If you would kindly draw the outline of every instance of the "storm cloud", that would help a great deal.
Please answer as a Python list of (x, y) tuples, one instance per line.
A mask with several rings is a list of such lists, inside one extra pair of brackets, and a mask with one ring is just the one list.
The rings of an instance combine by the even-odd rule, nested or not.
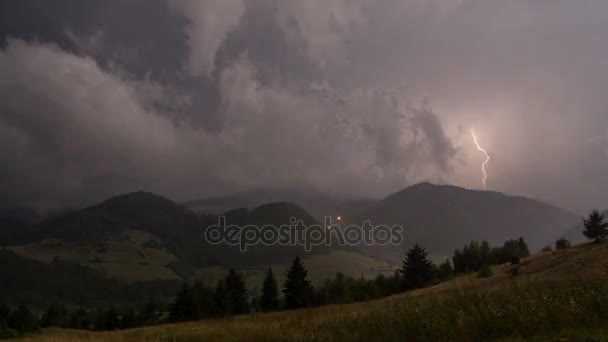
[(608, 166), (608, 115), (603, 86), (608, 80), (608, 24), (602, 19), (608, 8), (604, 1), (481, 1), (385, 0), (374, 2), (359, 0), (291, 1), (195, 0), (107, 1), (94, 1), (87, 6), (69, 0), (54, 2), (25, 1), (1, 5), (0, 98), (0, 202), (15, 204), (73, 204), (94, 201), (116, 193), (145, 189), (162, 193), (179, 200), (257, 188), (303, 187), (342, 195), (380, 197), (419, 181), (430, 180), (479, 189), (481, 157), (473, 147), (468, 131), (475, 126), (482, 144), (490, 153), (488, 188), (540, 198), (576, 211), (608, 206), (604, 176)]

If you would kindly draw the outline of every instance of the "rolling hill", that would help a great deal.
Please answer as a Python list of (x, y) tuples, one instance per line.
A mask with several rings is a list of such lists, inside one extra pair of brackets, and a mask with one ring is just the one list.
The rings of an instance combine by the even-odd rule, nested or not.
[[(365, 246), (358, 248), (332, 245), (315, 247), (312, 252), (305, 252), (303, 246), (256, 245), (249, 248), (246, 253), (241, 252), (238, 246), (209, 244), (203, 239), (205, 229), (218, 222), (218, 216), (200, 214), (161, 196), (146, 192), (139, 192), (113, 197), (96, 205), (55, 216), (38, 223), (27, 223), (12, 219), (0, 220), (2, 231), (0, 243), (7, 252), (15, 253), (20, 259), (10, 259), (13, 266), (21, 259), (38, 263), (24, 270), (52, 268), (59, 262), (82, 266), (109, 279), (113, 278), (125, 284), (152, 282), (177, 282), (194, 276), (208, 283), (214, 282), (232, 266), (245, 272), (248, 284), (253, 289), (259, 288), (264, 270), (269, 266), (283, 271), (295, 256), (301, 256), (313, 265), (311, 271), (329, 278), (339, 270), (353, 276), (372, 277), (380, 273), (391, 273), (399, 264), (405, 250), (412, 243), (419, 242), (435, 256), (447, 256), (470, 240), (487, 240), (494, 245), (501, 244), (508, 239), (524, 236), (533, 250), (548, 244), (581, 219), (558, 208), (534, 200), (491, 192), (472, 191), (450, 186), (438, 186), (424, 183), (405, 189), (375, 203), (366, 205), (358, 212), (345, 217), (346, 223), (354, 223), (369, 219), (375, 224), (400, 224), (406, 227), (406, 238), (402, 246)], [(223, 212), (227, 225), (288, 225), (292, 216), (309, 224), (317, 224), (318, 220), (300, 205), (288, 202), (272, 202), (249, 208), (237, 208)], [(81, 273), (81, 269), (66, 268), (65, 272)]]
[(459, 248), (472, 240), (487, 240), (492, 245), (498, 245), (509, 239), (524, 237), (532, 250), (538, 250), (548, 244), (552, 244), (555, 239), (581, 219), (566, 211), (551, 205), (523, 197), (510, 196), (495, 192), (475, 191), (452, 186), (421, 183), (388, 196), (353, 218), (348, 219), (348, 223), (359, 223), (369, 220), (374, 224), (402, 225), (405, 229), (404, 246), (367, 246), (362, 248), (369, 255), (395, 261), (399, 261), (407, 246), (418, 243), (426, 247), (431, 253), (448, 256), (452, 254), (455, 248)]
[(383, 299), (364, 303), (330, 306), (266, 314), (246, 315), (224, 319), (166, 325), (113, 332), (91, 332), (51, 329), (19, 341), (110, 341), (117, 342), (138, 340), (163, 341), (342, 341), (368, 341), (372, 340), (395, 341), (604, 341), (608, 335), (605, 322), (608, 303), (607, 272), (604, 264), (608, 254), (607, 244), (583, 244), (564, 250), (541, 253), (522, 260), (515, 275), (512, 270), (516, 266), (500, 265), (494, 267), (492, 276), (480, 279), (476, 274), (461, 276), (428, 288), (420, 289)]
[(191, 201), (184, 203), (184, 206), (192, 211), (209, 214), (220, 214), (233, 209), (242, 208), (253, 209), (268, 203), (281, 202), (286, 202), (295, 203), (302, 207), (318, 221), (323, 221), (324, 216), (334, 216), (339, 215), (346, 216), (350, 216), (372, 205), (376, 201), (372, 199), (360, 198), (345, 198), (337, 196), (333, 196), (313, 191), (300, 189), (257, 189), (223, 196), (209, 197)]
[[(195, 276), (207, 283), (213, 283), (224, 276), (229, 267), (235, 267), (248, 274), (248, 284), (255, 292), (260, 287), (265, 270), (271, 265), (278, 270), (284, 270), (296, 255), (312, 261), (319, 274), (330, 276), (343, 269), (344, 260), (350, 260), (348, 275), (373, 277), (382, 272), (392, 272), (394, 266), (351, 251), (339, 250), (330, 246), (319, 246), (307, 253), (302, 246), (252, 246), (244, 254), (238, 246), (209, 244), (204, 239), (205, 229), (219, 221), (217, 216), (196, 214), (168, 199), (149, 192), (137, 192), (110, 198), (94, 206), (58, 215), (36, 224), (23, 222), (10, 218), (0, 220), (0, 261), (12, 266), (5, 274), (14, 276), (16, 285), (6, 290), (5, 302), (12, 303), (11, 298), (27, 298), (28, 294), (39, 293), (41, 298), (49, 297), (49, 292), (37, 287), (61, 265), (73, 265), (59, 268), (66, 279), (95, 278), (115, 279), (125, 286), (153, 286), (165, 283), (168, 289), (175, 289), (175, 284)], [(264, 204), (252, 209), (234, 209), (223, 214), (227, 223), (242, 226), (250, 224), (261, 226), (268, 224), (278, 226), (289, 223), (293, 216), (308, 225), (319, 223), (305, 210), (296, 204), (285, 202)], [(106, 301), (120, 303), (125, 299), (110, 292)], [(71, 297), (67, 296), (67, 302), (74, 302)], [(30, 283), (25, 279), (38, 279)], [(21, 262), (25, 267), (18, 267)]]

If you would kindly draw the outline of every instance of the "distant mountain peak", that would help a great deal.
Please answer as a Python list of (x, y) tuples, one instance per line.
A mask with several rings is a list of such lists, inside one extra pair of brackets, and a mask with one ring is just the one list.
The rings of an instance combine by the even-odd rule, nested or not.
[(151, 192), (143, 191), (137, 191), (111, 197), (104, 201), (97, 206), (120, 205), (134, 205), (138, 206), (140, 205), (163, 206), (176, 206), (175, 202), (162, 196)]

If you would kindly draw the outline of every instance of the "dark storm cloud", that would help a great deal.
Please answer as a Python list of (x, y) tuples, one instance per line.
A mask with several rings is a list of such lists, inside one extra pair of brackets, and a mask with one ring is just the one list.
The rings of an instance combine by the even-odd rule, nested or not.
[(602, 198), (607, 189), (595, 185), (608, 165), (602, 148), (606, 146), (607, 108), (602, 86), (608, 78), (605, 12), (608, 6), (604, 1), (495, 1), (383, 0), (379, 3), (360, 0), (256, 1), (235, 0), (39, 1), (1, 2), (0, 7), (0, 33), (4, 41), (0, 53), (0, 145), (2, 201), (29, 203), (72, 203), (143, 188), (164, 193), (179, 199), (257, 187), (306, 187), (345, 194), (380, 196), (420, 180), (439, 180), (478, 188), (480, 158), (468, 137), (469, 126), (475, 126), (482, 142), (492, 155), (489, 184), (492, 189), (534, 196), (576, 209), (608, 205)]

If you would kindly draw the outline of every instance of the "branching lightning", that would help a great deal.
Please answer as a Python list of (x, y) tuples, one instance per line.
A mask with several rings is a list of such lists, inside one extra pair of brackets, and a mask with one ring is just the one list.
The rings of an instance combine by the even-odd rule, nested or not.
[(490, 160), (491, 160), (490, 156), (485, 149), (481, 147), (478, 141), (477, 137), (473, 128), (471, 130), (471, 135), (478, 151), (483, 153), (484, 154), (486, 158), (482, 165), (481, 170), (483, 174), (482, 182), (483, 184), (484, 190), (487, 190), (487, 174), (486, 167)]

